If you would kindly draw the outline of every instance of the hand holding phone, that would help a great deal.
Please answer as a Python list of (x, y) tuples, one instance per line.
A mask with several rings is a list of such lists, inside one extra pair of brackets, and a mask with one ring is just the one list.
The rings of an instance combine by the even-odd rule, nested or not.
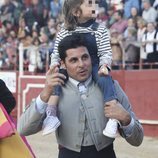
[(66, 78), (65, 79), (61, 78), (65, 81), (63, 82), (66, 83), (68, 79), (68, 75), (66, 69), (62, 69), (64, 68), (60, 69), (59, 68), (59, 73), (60, 73), (64, 75), (65, 75)]
[[(66, 78), (61, 78), (64, 82), (65, 83), (66, 83), (68, 79), (68, 75), (66, 69), (59, 69), (59, 73), (63, 74), (63, 76), (64, 74)], [(61, 86), (59, 85), (57, 86), (56, 87), (55, 85), (54, 90), (52, 94), (58, 96), (60, 96), (62, 89), (61, 91)]]

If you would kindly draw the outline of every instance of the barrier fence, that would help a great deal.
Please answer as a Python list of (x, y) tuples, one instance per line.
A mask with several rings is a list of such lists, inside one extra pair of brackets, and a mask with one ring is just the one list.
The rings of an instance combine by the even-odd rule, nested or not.
[[(52, 51), (53, 53), (53, 48), (47, 45), (34, 46), (24, 47), (22, 43), (20, 43), (18, 49), (17, 55), (15, 60), (16, 60), (15, 64), (2, 66), (1, 65), (0, 70), (7, 70), (18, 71), (21, 73), (25, 72), (32, 74), (43, 73), (47, 71), (49, 67), (50, 63), (50, 55)], [(112, 65), (112, 69), (115, 70), (124, 70), (131, 69), (135, 70), (148, 69), (157, 69), (158, 67), (158, 59), (155, 59), (155, 61), (153, 62), (144, 62), (145, 60), (146, 54), (144, 51), (143, 43), (137, 42), (138, 41), (133, 42), (133, 41), (129, 44), (139, 48), (139, 58), (137, 62), (128, 62), (126, 59), (127, 54), (124, 47), (124, 43), (123, 41), (119, 41), (119, 45), (122, 51), (122, 58), (120, 62), (118, 63), (113, 62)], [(155, 43), (155, 40), (149, 42), (154, 43)], [(158, 58), (158, 55), (157, 57), (156, 58)]]

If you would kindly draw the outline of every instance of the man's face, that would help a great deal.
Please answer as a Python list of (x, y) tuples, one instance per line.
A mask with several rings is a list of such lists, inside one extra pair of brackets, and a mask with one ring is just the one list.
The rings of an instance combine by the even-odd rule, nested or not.
[(91, 59), (88, 51), (86, 47), (77, 47), (79, 48), (75, 48), (67, 50), (66, 53), (67, 57), (65, 59), (64, 63), (65, 67), (67, 70), (68, 75), (72, 78), (80, 82), (82, 82), (89, 78), (89, 77), (91, 74), (92, 68)]
[(115, 20), (119, 20), (120, 18), (119, 14), (116, 12), (115, 11), (114, 16)]
[(155, 27), (153, 23), (148, 23), (147, 26), (147, 31), (151, 33), (154, 31), (155, 31)]

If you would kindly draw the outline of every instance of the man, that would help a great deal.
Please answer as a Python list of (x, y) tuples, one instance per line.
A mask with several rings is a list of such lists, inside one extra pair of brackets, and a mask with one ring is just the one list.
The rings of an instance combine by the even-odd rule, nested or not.
[[(147, 30), (144, 34), (142, 38), (142, 45), (144, 49), (144, 53), (142, 55), (141, 53), (142, 60), (143, 58), (143, 63), (151, 63), (158, 62), (158, 42), (157, 44), (158, 36), (157, 30), (155, 24), (156, 23), (150, 22), (148, 23), (147, 24)], [(151, 66), (144, 65), (144, 68), (148, 68)], [(155, 68), (158, 66), (156, 65), (152, 65), (153, 68)]]
[(127, 27), (127, 23), (128, 24), (126, 19), (123, 18), (123, 11), (119, 10), (115, 12), (114, 15), (115, 22), (113, 24), (110, 28), (110, 30), (116, 29), (120, 34), (123, 34)]
[(142, 4), (143, 10), (142, 15), (143, 19), (147, 22), (156, 22), (158, 15), (157, 10), (155, 10), (155, 9), (151, 4), (150, 0), (142, 0)]
[(10, 91), (7, 87), (3, 80), (0, 79), (0, 102), (4, 107), (9, 115), (14, 108), (16, 104), (16, 101), (14, 97)]
[[(113, 143), (114, 139), (104, 136), (102, 132), (108, 120), (108, 118), (112, 118), (118, 120), (120, 125), (119, 129), (120, 133), (131, 145), (138, 146), (140, 145), (143, 139), (143, 131), (142, 127), (136, 118), (133, 112), (132, 112), (130, 104), (126, 96), (121, 88), (117, 82), (114, 83), (118, 97), (120, 103), (115, 103), (108, 105), (104, 106), (104, 102), (102, 93), (97, 84), (93, 82), (91, 73), (92, 71), (92, 65), (90, 56), (86, 46), (86, 42), (82, 39), (80, 35), (74, 35), (66, 36), (60, 43), (59, 48), (61, 63), (62, 67), (66, 69), (68, 74), (69, 78), (66, 84), (64, 86), (64, 75), (57, 72), (59, 71), (57, 66), (52, 67), (48, 71), (46, 75), (46, 81), (45, 86), (41, 93), (37, 98), (27, 109), (22, 115), (19, 120), (18, 124), (18, 128), (19, 132), (23, 135), (28, 135), (33, 134), (41, 130), (42, 126), (43, 119), (45, 118), (45, 112), (48, 100), (52, 93), (53, 87), (57, 85), (62, 85), (62, 93), (60, 97), (58, 108), (58, 116), (61, 122), (61, 124), (57, 130), (56, 135), (57, 140), (59, 145), (59, 154), (58, 158), (106, 158), (116, 158), (115, 153), (113, 149)], [(81, 87), (78, 85), (82, 84)], [(83, 83), (85, 86), (84, 88)]]

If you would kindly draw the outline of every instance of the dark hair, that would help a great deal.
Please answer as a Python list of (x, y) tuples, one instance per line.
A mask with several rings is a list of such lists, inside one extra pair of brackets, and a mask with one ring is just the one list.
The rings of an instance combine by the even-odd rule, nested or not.
[(119, 16), (123, 18), (124, 12), (123, 10), (117, 10), (116, 12)]
[(61, 40), (58, 47), (58, 51), (59, 53), (60, 59), (64, 61), (67, 55), (66, 56), (66, 51), (69, 49), (77, 48), (83, 46), (87, 48), (86, 42), (84, 36), (82, 34), (78, 33), (74, 33), (71, 35), (67, 36)]
[(66, 29), (70, 30), (74, 30), (76, 28), (78, 21), (78, 17), (74, 16), (73, 12), (74, 13), (77, 13), (78, 11), (82, 12), (80, 8), (81, 4), (85, 1), (83, 0), (65, 0), (63, 6), (63, 12), (65, 25)]

